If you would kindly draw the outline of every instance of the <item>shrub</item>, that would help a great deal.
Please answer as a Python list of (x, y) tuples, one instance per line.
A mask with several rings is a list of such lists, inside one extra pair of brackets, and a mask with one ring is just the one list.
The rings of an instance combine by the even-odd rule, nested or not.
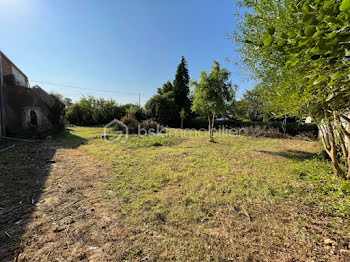
[[(131, 134), (138, 134), (139, 130), (139, 126), (142, 129), (147, 131), (147, 134), (152, 128), (152, 132), (155, 133), (158, 129), (161, 130), (164, 128), (155, 121), (151, 120), (145, 120), (140, 123), (134, 116), (130, 115), (127, 115), (120, 120), (120, 121), (128, 127), (128, 133)], [(112, 128), (116, 131), (120, 131), (124, 132), (125, 128), (120, 124), (116, 124), (114, 128)]]
[(79, 125), (93, 125), (93, 119), (92, 114), (93, 116), (92, 110), (89, 108), (84, 107), (82, 104), (78, 103), (76, 103), (71, 106), (66, 114), (67, 120), (70, 124)]
[(159, 124), (156, 121), (152, 120), (146, 120), (141, 123), (141, 127), (147, 130), (152, 129), (156, 130)]
[[(138, 133), (138, 128), (140, 124), (140, 123), (134, 116), (130, 115), (125, 115), (120, 121), (128, 127), (128, 131), (130, 134), (134, 134)], [(120, 128), (119, 126), (116, 127)], [(121, 129), (117, 130), (120, 131), (120, 130)], [(123, 129), (124, 131), (124, 128)]]
[[(224, 126), (224, 127), (229, 129), (232, 128), (240, 128), (257, 127), (271, 129), (276, 129), (283, 134), (282, 122), (270, 122), (266, 123), (262, 122), (242, 121), (236, 120), (228, 120), (226, 121), (215, 121), (215, 128), (219, 128)], [(292, 136), (296, 136), (301, 135), (306, 136), (311, 139), (317, 138), (318, 134), (318, 128), (316, 124), (310, 124), (295, 122), (286, 122), (286, 134)], [(185, 121), (185, 128), (193, 128), (198, 129), (203, 128), (208, 129), (208, 120), (201, 118), (196, 118), (189, 120)]]
[(168, 125), (174, 127), (176, 127), (178, 122), (179, 116), (179, 111), (176, 105), (172, 96), (171, 92), (168, 92), (168, 93), (160, 95), (159, 94), (154, 96), (146, 103), (145, 107), (148, 117), (153, 119), (164, 125)]
[(127, 114), (127, 112), (131, 113), (135, 115), (136, 119), (140, 121), (146, 119), (145, 115), (142, 108), (138, 106), (130, 104), (120, 106), (113, 100), (106, 100), (102, 98), (98, 98), (90, 97), (87, 98), (83, 97), (80, 101), (70, 106), (68, 111), (66, 115), (69, 123), (75, 125), (89, 126), (98, 125), (104, 125), (110, 122), (115, 119), (120, 119)]
[(138, 105), (130, 104), (126, 104), (119, 107), (122, 112), (122, 116), (124, 116), (128, 114), (133, 115), (138, 121), (142, 121), (147, 119), (146, 114), (144, 111), (144, 109)]

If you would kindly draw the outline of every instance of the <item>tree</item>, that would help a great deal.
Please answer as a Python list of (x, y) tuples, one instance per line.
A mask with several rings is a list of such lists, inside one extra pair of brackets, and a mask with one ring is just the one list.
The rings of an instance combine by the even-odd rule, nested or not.
[(183, 129), (183, 122), (187, 115), (185, 110), (183, 107), (180, 112), (181, 124), (181, 129)]
[[(243, 56), (244, 61), (252, 71), (256, 77), (266, 83), (265, 93), (271, 107), (275, 108), (281, 114), (286, 114), (301, 117), (312, 115), (319, 127), (323, 144), (332, 161), (336, 173), (345, 178), (350, 178), (350, 168), (349, 147), (350, 136), (349, 129), (350, 119), (347, 114), (350, 104), (349, 98), (350, 94), (349, 85), (350, 62), (349, 58), (350, 38), (349, 22), (350, 8), (349, 0), (337, 1), (323, 0), (315, 1), (301, 0), (265, 1), (243, 0), (238, 4), (249, 9), (242, 18), (234, 37)], [(338, 158), (340, 153), (343, 157), (341, 162)]]
[(178, 118), (178, 114), (177, 107), (175, 104), (174, 99), (171, 94), (171, 92), (161, 95), (159, 94), (154, 96), (146, 103), (145, 107), (147, 115), (154, 120), (164, 125), (174, 125), (174, 124)]
[(190, 112), (191, 102), (189, 94), (190, 92), (190, 80), (188, 68), (187, 63), (184, 57), (182, 57), (181, 62), (178, 66), (174, 81), (173, 82), (169, 81), (165, 83), (162, 87), (157, 89), (158, 94), (152, 97), (146, 104), (146, 110), (148, 115), (155, 120), (164, 124), (174, 126), (178, 125), (180, 118), (183, 125), (183, 118), (181, 118), (181, 110), (184, 109), (186, 115), (188, 116)]
[(181, 62), (178, 66), (174, 81), (173, 83), (174, 101), (177, 106), (179, 111), (180, 111), (183, 107), (187, 114), (190, 110), (191, 103), (189, 98), (190, 88), (190, 80), (188, 68), (187, 63), (184, 57), (182, 57)]
[(72, 99), (68, 98), (64, 98), (63, 101), (64, 105), (65, 103), (66, 109), (69, 109), (71, 105), (72, 107), (73, 104)]
[(230, 74), (225, 68), (221, 68), (217, 61), (213, 61), (212, 69), (209, 74), (204, 71), (201, 73), (201, 77), (200, 82), (193, 81), (192, 84), (194, 87), (193, 96), (194, 100), (193, 101), (192, 110), (197, 113), (208, 118), (209, 126), (209, 137), (211, 142), (214, 142), (213, 136), (213, 132), (215, 119), (219, 114), (223, 114), (229, 109), (232, 104), (234, 100), (235, 95), (235, 91), (232, 86), (231, 82), (229, 80)]
[(266, 103), (262, 93), (262, 88), (263, 88), (262, 84), (257, 84), (252, 90), (248, 90), (243, 94), (243, 98), (239, 101), (237, 102), (235, 106), (236, 110), (236, 116), (244, 119), (248, 119), (252, 121), (262, 121), (264, 117), (264, 115), (268, 113), (267, 112)]
[(157, 92), (161, 95), (171, 92), (173, 93), (174, 92), (174, 88), (172, 83), (169, 81), (165, 83), (162, 88), (158, 88)]
[(120, 108), (122, 112), (122, 116), (129, 115), (130, 115), (137, 119), (137, 121), (141, 121), (146, 120), (147, 117), (145, 111), (141, 106), (134, 104), (128, 103), (130, 104), (121, 105)]

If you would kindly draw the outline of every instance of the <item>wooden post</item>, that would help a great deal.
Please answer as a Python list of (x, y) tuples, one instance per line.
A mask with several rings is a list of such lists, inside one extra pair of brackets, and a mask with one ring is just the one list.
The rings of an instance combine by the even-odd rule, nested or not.
[(6, 136), (5, 119), (5, 107), (4, 102), (3, 83), (3, 79), (2, 62), (2, 56), (0, 52), (0, 136)]

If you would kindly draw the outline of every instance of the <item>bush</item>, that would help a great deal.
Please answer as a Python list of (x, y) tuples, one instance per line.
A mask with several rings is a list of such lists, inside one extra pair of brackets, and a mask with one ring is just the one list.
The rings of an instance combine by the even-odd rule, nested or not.
[(147, 114), (148, 117), (153, 119), (162, 124), (163, 125), (168, 125), (172, 127), (174, 127), (178, 126), (179, 114), (179, 110), (174, 101), (174, 99), (171, 94), (171, 92), (162, 95), (158, 95), (160, 94), (154, 96), (147, 102), (145, 106)]
[(148, 131), (149, 129), (153, 129), (156, 130), (159, 125), (156, 121), (152, 120), (146, 120), (141, 123), (141, 128), (143, 128), (147, 130)]
[(126, 104), (119, 107), (122, 112), (122, 116), (124, 116), (128, 114), (133, 115), (138, 121), (142, 121), (147, 119), (146, 114), (143, 108), (138, 105), (130, 104)]
[[(128, 127), (128, 131), (130, 134), (134, 134), (138, 133), (138, 128), (140, 124), (140, 123), (134, 116), (130, 115), (125, 115), (120, 121)], [(118, 124), (117, 129), (119, 131), (120, 131), (120, 127)], [(124, 128), (121, 129), (124, 130)]]
[[(224, 126), (224, 127), (229, 129), (232, 128), (240, 128), (257, 127), (269, 129), (275, 129), (282, 133), (283, 133), (282, 122), (277, 121), (275, 122), (267, 122), (269, 123), (261, 122), (244, 121), (234, 120), (229, 120), (225, 121), (215, 121), (215, 128), (219, 128)], [(310, 124), (294, 122), (286, 122), (286, 135), (295, 136), (306, 136), (311, 139), (317, 138), (318, 134), (318, 128), (316, 124)], [(185, 121), (185, 128), (192, 128), (199, 129), (203, 128), (208, 129), (208, 120), (201, 118), (196, 118), (191, 120)]]
[(130, 104), (120, 106), (113, 100), (106, 100), (102, 98), (97, 99), (93, 97), (89, 97), (87, 98), (83, 97), (80, 101), (70, 106), (66, 115), (68, 123), (75, 125), (87, 126), (100, 125), (104, 125), (110, 122), (115, 119), (120, 119), (128, 113), (132, 112), (135, 116), (138, 121), (141, 121), (146, 119), (145, 113), (144, 113), (142, 108), (138, 106)]
[(83, 106), (82, 104), (78, 103), (72, 105), (66, 114), (67, 120), (70, 124), (79, 125), (93, 125), (93, 119), (92, 114), (93, 116), (92, 110)]

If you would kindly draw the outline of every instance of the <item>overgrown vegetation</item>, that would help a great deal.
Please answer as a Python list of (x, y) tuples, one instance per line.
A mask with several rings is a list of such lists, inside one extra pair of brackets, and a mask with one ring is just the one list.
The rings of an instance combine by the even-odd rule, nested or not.
[(123, 126), (119, 123), (118, 123), (111, 127), (114, 131), (118, 131), (124, 133), (126, 132), (125, 127), (126, 126), (128, 128), (128, 134), (137, 134), (144, 135), (149, 133), (149, 132), (153, 133), (157, 133), (158, 130), (162, 131), (163, 127), (159, 125), (156, 121), (152, 120), (145, 120), (141, 122), (136, 119), (134, 115), (130, 114), (128, 114), (119, 120), (125, 125), (125, 126)]
[(48, 117), (49, 121), (50, 121), (56, 130), (60, 131), (64, 130), (65, 126), (64, 120), (65, 108), (65, 104), (63, 104), (60, 100), (55, 97), (55, 102), (53, 106), (52, 107), (48, 106), (48, 112), (49, 110)]

